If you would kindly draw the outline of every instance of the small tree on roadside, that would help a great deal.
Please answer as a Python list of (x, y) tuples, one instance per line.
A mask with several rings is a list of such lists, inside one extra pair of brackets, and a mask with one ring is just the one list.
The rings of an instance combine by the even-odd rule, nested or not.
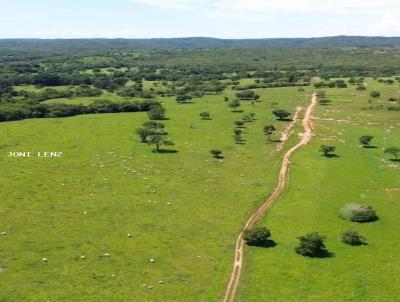
[(395, 157), (395, 160), (398, 160), (400, 153), (400, 148), (396, 147), (387, 147), (389, 148), (385, 148), (384, 152), (385, 154), (389, 154)]
[(319, 151), (322, 152), (325, 157), (329, 157), (333, 155), (332, 154), (336, 149), (336, 147), (331, 145), (321, 145)]
[(232, 108), (233, 113), (234, 112), (238, 111), (237, 110), (241, 105), (239, 101), (235, 99), (236, 100), (232, 100), (229, 104), (229, 107)]
[(303, 236), (298, 237), (299, 241), (299, 245), (295, 248), (296, 253), (308, 257), (322, 257), (326, 255), (327, 251), (324, 242), (326, 238), (322, 236), (316, 232), (312, 232), (314, 233), (309, 233)]
[(277, 130), (274, 125), (271, 124), (269, 125), (264, 126), (263, 131), (264, 129), (264, 133), (268, 136), (268, 141), (272, 140), (270, 138), (273, 133)]
[(343, 233), (342, 232), (341, 238), (342, 242), (353, 246), (365, 244), (365, 238), (356, 231), (352, 230), (350, 230)]
[(204, 120), (209, 120), (210, 118), (210, 113), (206, 112), (202, 112), (198, 115)]
[(276, 116), (278, 120), (283, 120), (287, 119), (290, 115), (290, 114), (291, 113), (286, 110), (280, 109), (276, 109), (278, 110), (274, 110), (272, 113)]
[(359, 136), (359, 141), (363, 146), (364, 147), (369, 146), (370, 143), (374, 137), (370, 135), (364, 135), (360, 137)]
[(243, 238), (248, 246), (262, 246), (264, 247), (267, 246), (271, 246), (274, 242), (270, 239), (271, 233), (266, 227), (256, 227), (254, 228), (249, 230), (245, 230), (243, 233)]
[(214, 157), (218, 159), (222, 157), (222, 151), (218, 149), (213, 149), (211, 150), (210, 151), (210, 152), (213, 156)]

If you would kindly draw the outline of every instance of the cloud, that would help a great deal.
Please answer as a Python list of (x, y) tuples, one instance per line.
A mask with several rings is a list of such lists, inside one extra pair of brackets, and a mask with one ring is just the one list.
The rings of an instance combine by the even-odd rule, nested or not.
[(208, 0), (129, 0), (132, 2), (161, 7), (185, 10), (195, 10), (213, 12), (217, 11), (222, 12), (228, 12), (266, 14), (277, 13), (281, 14), (294, 13), (313, 13), (336, 14), (368, 14), (375, 15), (400, 10), (400, 1), (396, 0), (383, 0), (379, 1), (373, 0), (338, 0), (332, 1), (310, 0), (216, 0), (212, 1)]

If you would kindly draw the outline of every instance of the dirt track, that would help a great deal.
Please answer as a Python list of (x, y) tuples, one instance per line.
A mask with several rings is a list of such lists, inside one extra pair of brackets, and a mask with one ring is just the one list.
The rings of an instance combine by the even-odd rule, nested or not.
[(243, 230), (252, 228), (262, 217), (273, 203), (283, 191), (287, 181), (287, 173), (290, 162), (289, 160), (291, 155), (299, 148), (307, 144), (312, 139), (312, 130), (313, 130), (311, 122), (313, 108), (317, 103), (317, 95), (313, 94), (311, 101), (306, 110), (303, 120), (303, 125), (304, 131), (301, 135), (300, 141), (294, 146), (286, 152), (283, 158), (279, 176), (278, 184), (271, 195), (251, 216), (236, 239), (235, 256), (232, 273), (222, 302), (230, 302), (234, 301), (235, 295), (240, 279), (243, 260), (244, 243), (243, 236)]

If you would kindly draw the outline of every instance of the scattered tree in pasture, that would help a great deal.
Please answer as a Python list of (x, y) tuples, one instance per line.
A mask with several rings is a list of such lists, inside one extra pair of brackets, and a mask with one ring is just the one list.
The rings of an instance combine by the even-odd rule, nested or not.
[(342, 242), (353, 246), (366, 244), (365, 243), (365, 238), (356, 231), (352, 230), (350, 230), (343, 233), (342, 232), (341, 238)]
[(371, 206), (367, 205), (357, 204), (347, 204), (341, 209), (340, 213), (340, 217), (346, 220), (350, 220), (350, 221), (362, 223), (365, 222), (372, 222), (378, 220), (378, 217), (376, 213)]
[(138, 128), (136, 131), (136, 132), (139, 136), (141, 140), (142, 143), (146, 143), (147, 142), (147, 138), (154, 132), (151, 129), (147, 128)]
[(225, 103), (226, 102), (230, 101), (229, 100), (229, 99), (226, 95), (224, 98)]
[(387, 147), (389, 148), (385, 148), (384, 151), (385, 154), (389, 154), (395, 157), (395, 160), (398, 160), (399, 158), (400, 152), (400, 148), (396, 147)]
[(166, 146), (170, 146), (174, 145), (174, 143), (166, 139), (166, 137), (160, 134), (156, 133), (151, 133), (147, 138), (147, 142), (149, 145), (153, 145), (157, 148), (155, 150), (157, 153), (160, 152), (160, 146), (164, 145)]
[(193, 98), (189, 95), (179, 95), (176, 97), (176, 101), (179, 103), (186, 103), (188, 102)]
[(319, 151), (322, 152), (325, 157), (329, 157), (333, 155), (332, 154), (336, 149), (336, 147), (331, 145), (321, 145)]
[(255, 92), (251, 90), (242, 90), (244, 91), (240, 91), (235, 94), (238, 99), (247, 100), (255, 100), (259, 99), (259, 95), (255, 94)]
[(239, 121), (234, 121), (234, 124), (238, 127), (243, 127), (244, 126), (244, 122), (242, 121), (237, 120)]
[(376, 98), (380, 97), (380, 95), (381, 95), (379, 91), (372, 91), (370, 94), (371, 97)]
[(161, 120), (165, 119), (165, 108), (160, 105), (156, 105), (158, 106), (152, 106), (148, 112), (148, 116), (150, 120)]
[(254, 228), (249, 230), (245, 230), (243, 233), (243, 237), (247, 245), (252, 246), (259, 246), (264, 247), (273, 245), (273, 241), (270, 239), (271, 233), (266, 227), (256, 227)]
[(218, 159), (222, 157), (222, 151), (219, 149), (213, 149), (211, 150), (210, 151), (210, 152), (213, 156), (214, 157)]
[(331, 100), (324, 98), (321, 99), (317, 102), (321, 105), (327, 105), (331, 103)]
[(359, 136), (359, 141), (363, 146), (364, 147), (370, 146), (369, 145), (374, 137), (370, 135), (364, 135), (360, 137)]
[(280, 109), (276, 109), (278, 110), (274, 110), (272, 113), (276, 116), (278, 120), (283, 120), (287, 119), (290, 115), (290, 114), (291, 113), (286, 110)]
[(269, 124), (269, 125), (264, 126), (263, 131), (264, 129), (264, 133), (268, 136), (268, 140), (270, 141), (270, 138), (273, 133), (277, 130), (273, 124)]
[(210, 118), (210, 113), (208, 112), (202, 112), (198, 115), (204, 120), (208, 120), (212, 118)]
[(309, 233), (303, 236), (298, 237), (299, 241), (299, 245), (295, 248), (295, 251), (299, 254), (308, 257), (322, 257), (327, 255), (328, 253), (325, 246), (324, 242), (326, 238), (322, 236), (316, 232), (312, 232), (314, 233)]
[(233, 109), (233, 112), (236, 112), (237, 110), (241, 105), (239, 101), (240, 100), (234, 99), (236, 100), (232, 100), (229, 104), (229, 107)]

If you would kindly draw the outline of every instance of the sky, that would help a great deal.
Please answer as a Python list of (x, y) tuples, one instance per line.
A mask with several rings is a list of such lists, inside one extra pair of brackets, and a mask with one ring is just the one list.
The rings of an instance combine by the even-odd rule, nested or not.
[(340, 35), (389, 36), (400, 36), (400, 0), (0, 0), (0, 38), (154, 38), (187, 37), (248, 38), (305, 37), (315, 37)]

